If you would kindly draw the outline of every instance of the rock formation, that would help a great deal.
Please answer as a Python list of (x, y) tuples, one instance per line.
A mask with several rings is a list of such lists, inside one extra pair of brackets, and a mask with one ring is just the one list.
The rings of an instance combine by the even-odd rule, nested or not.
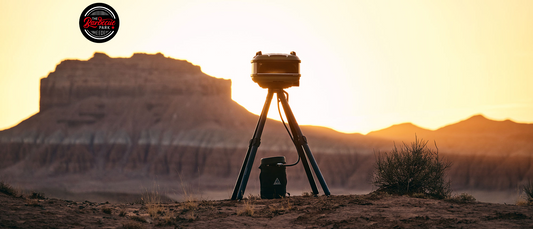
[[(227, 98), (231, 97), (230, 81), (210, 77), (201, 72), (201, 68), (184, 61), (167, 58), (160, 53), (153, 55), (136, 53), (130, 58), (111, 58), (103, 53), (96, 53), (89, 61), (69, 60), (62, 61), (49, 76), (41, 80), (40, 112), (55, 107), (66, 106), (87, 98), (94, 97), (108, 99), (124, 97), (133, 98), (140, 98), (148, 96), (157, 97), (187, 95), (219, 96)], [(88, 114), (86, 115), (99, 117), (98, 114)]]

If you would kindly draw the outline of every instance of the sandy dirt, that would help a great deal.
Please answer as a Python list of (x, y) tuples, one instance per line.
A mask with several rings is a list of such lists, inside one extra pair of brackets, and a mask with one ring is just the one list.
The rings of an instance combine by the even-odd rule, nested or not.
[(371, 193), (364, 195), (341, 195), (326, 197), (296, 196), (273, 200), (262, 200), (252, 196), (242, 201), (221, 200), (215, 201), (197, 200), (193, 199), (183, 202), (171, 202), (161, 203), (157, 197), (146, 197), (134, 203), (113, 204), (109, 203), (79, 202), (50, 198), (11, 197), (0, 192), (0, 228), (260, 228), (264, 227), (273, 228), (529, 228), (533, 227), (533, 206), (523, 206), (475, 202), (465, 203), (442, 200), (427, 199)]

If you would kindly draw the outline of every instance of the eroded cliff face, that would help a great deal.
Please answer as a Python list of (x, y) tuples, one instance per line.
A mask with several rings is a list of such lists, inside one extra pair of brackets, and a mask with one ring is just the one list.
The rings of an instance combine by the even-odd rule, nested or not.
[(154, 55), (137, 53), (130, 58), (111, 58), (102, 53), (95, 53), (93, 57), (87, 61), (73, 60), (62, 61), (56, 68), (56, 70), (41, 80), (40, 103), (40, 112), (51, 108), (68, 105), (90, 97), (95, 97), (108, 99), (121, 97), (138, 98), (149, 96), (163, 96), (192, 95), (215, 96), (231, 98), (231, 81), (218, 79), (204, 75), (199, 66), (195, 66), (186, 61), (167, 58), (159, 53)]

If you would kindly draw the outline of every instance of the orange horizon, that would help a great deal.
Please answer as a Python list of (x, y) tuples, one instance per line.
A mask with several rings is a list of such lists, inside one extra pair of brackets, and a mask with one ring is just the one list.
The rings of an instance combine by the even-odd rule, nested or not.
[[(381, 1), (344, 1), (312, 2), (300, 0), (258, 2), (242, 0), (164, 1), (148, 5), (115, 0), (106, 2), (116, 10), (121, 19), (120, 29), (113, 39), (105, 43), (94, 43), (86, 39), (79, 30), (78, 20), (83, 9), (94, 2), (54, 0), (38, 6), (21, 1), (1, 1), (0, 7), (8, 10), (0, 16), (2, 31), (12, 31), (1, 36), (0, 48), (0, 129), (6, 129), (39, 111), (39, 79), (46, 76), (63, 59), (88, 59), (96, 52), (103, 52), (113, 57), (127, 57), (136, 52), (151, 53), (163, 53), (168, 57), (186, 60), (201, 67), (206, 74), (232, 80), (232, 99), (256, 115), (260, 112), (266, 93), (250, 80), (250, 60), (257, 51), (287, 53), (294, 50), (301, 59), (301, 86), (288, 89), (291, 94), (291, 106), (300, 124), (323, 126), (345, 133), (366, 133), (396, 124), (410, 122), (428, 129), (436, 129), (480, 113), (493, 120), (509, 119), (521, 123), (533, 123), (533, 64), (533, 15), (529, 11), (533, 6), (533, 1), (502, 2), (497, 0), (425, 2), (409, 0), (399, 2)], [(155, 17), (140, 17), (152, 11)], [(278, 119), (273, 111), (268, 117)]]

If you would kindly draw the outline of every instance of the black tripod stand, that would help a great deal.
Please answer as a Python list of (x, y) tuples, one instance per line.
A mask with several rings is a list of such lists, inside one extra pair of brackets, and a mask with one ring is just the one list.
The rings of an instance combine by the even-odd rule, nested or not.
[(303, 165), (311, 187), (314, 195), (318, 195), (318, 190), (308, 163), (308, 159), (326, 196), (330, 196), (330, 192), (317, 164), (310, 150), (305, 137), (302, 133), (289, 105), (283, 89), (281, 88), (269, 88), (265, 103), (258, 122), (252, 139), (251, 140), (237, 180), (234, 189), (231, 200), (242, 200), (247, 184), (251, 170), (260, 142), (261, 137), (271, 102), (274, 93), (276, 93), (283, 107), (293, 136), (293, 141), (298, 154), (301, 159)]

